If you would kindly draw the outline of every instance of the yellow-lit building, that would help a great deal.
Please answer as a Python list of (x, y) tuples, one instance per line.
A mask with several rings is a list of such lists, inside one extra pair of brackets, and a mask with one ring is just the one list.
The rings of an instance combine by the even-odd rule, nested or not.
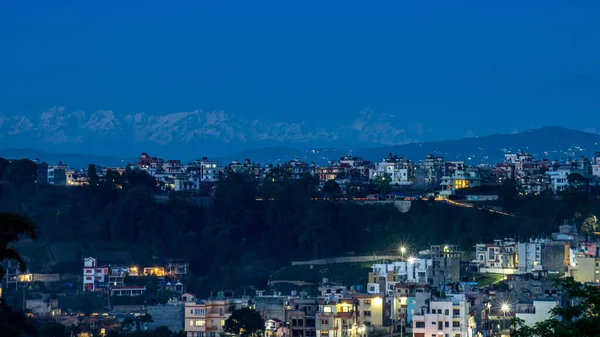
[(456, 190), (467, 188), (476, 187), (481, 186), (481, 181), (482, 179), (479, 173), (476, 169), (468, 169), (466, 170), (456, 170), (450, 175), (442, 177), (440, 185), (441, 187), (440, 195), (446, 196), (455, 194)]
[(225, 322), (231, 315), (231, 306), (228, 299), (221, 298), (203, 301), (199, 300), (185, 302), (185, 316), (184, 329), (186, 337), (219, 337), (223, 331)]
[(316, 316), (316, 337), (365, 337), (371, 329), (380, 329), (388, 325), (390, 314), (390, 305), (386, 302), (386, 297), (381, 295), (359, 294), (353, 294), (348, 298), (335, 301), (322, 301), (319, 307), (319, 311)]
[(143, 274), (146, 276), (151, 276), (164, 277), (166, 273), (164, 267), (147, 267), (143, 269)]

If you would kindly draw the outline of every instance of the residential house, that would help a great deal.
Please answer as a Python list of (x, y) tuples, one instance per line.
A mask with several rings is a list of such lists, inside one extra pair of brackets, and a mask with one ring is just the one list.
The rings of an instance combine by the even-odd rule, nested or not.
[(391, 318), (394, 324), (394, 329), (399, 332), (404, 333), (412, 329), (413, 314), (418, 313), (417, 309), (425, 306), (429, 301), (431, 294), (431, 289), (428, 283), (400, 283), (395, 285), (395, 290), (391, 307)]
[(503, 273), (513, 273), (517, 265), (518, 247), (516, 241), (511, 238), (506, 238), (502, 240), (496, 240), (491, 244), (477, 244), (476, 247), (474, 264), (478, 265), (480, 272), (491, 272), (498, 273), (499, 271)]
[(165, 270), (167, 274), (176, 279), (182, 279), (189, 271), (189, 264), (187, 261), (180, 259), (168, 259), (166, 262), (166, 266)]
[(224, 328), (225, 322), (232, 312), (232, 309), (228, 299), (224, 298), (220, 292), (218, 297), (206, 300), (197, 300), (190, 302), (185, 302), (184, 316), (185, 318), (184, 329), (186, 337), (216, 337), (220, 336)]
[(319, 309), (319, 302), (317, 298), (291, 298), (289, 304), (291, 307), (291, 311), (289, 314), (291, 337), (316, 337), (316, 315)]
[(89, 257), (84, 259), (83, 278), (83, 292), (89, 292), (96, 291), (96, 288), (100, 286), (106, 286), (108, 281), (109, 267), (105, 266), (98, 265), (97, 261), (94, 257)]
[(110, 296), (127, 296), (131, 297), (136, 296), (141, 296), (145, 294), (146, 292), (146, 287), (144, 286), (130, 286), (124, 285), (122, 286), (112, 286), (110, 289)]
[(368, 277), (367, 292), (373, 294), (388, 294), (393, 295), (395, 290), (396, 283), (426, 283), (430, 282), (431, 276), (432, 260), (429, 258), (411, 258), (406, 261), (397, 261), (387, 264), (374, 264), (372, 273), (371, 271)]
[(427, 306), (420, 307), (417, 314), (413, 315), (413, 322), (412, 329), (414, 337), (444, 336), (445, 337), (469, 337), (474, 336), (474, 328), (475, 326), (474, 319), (470, 316), (469, 303), (466, 298), (465, 294), (449, 294), (451, 295), (432, 298)]
[(440, 195), (445, 196), (454, 195), (458, 189), (476, 187), (481, 186), (481, 182), (482, 180), (478, 170), (474, 168), (467, 169), (461, 169), (449, 170), (450, 174), (444, 175), (441, 179), (440, 187), (441, 187)]

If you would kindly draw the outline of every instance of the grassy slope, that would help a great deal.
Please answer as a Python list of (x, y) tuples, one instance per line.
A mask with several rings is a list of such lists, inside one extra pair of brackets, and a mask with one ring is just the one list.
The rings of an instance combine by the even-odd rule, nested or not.
[(272, 281), (280, 280), (301, 281), (313, 283), (317, 284), (321, 282), (323, 278), (328, 278), (329, 282), (340, 283), (346, 285), (359, 285), (366, 286), (368, 279), (368, 274), (372, 269), (372, 263), (340, 263), (336, 264), (314, 265), (312, 269), (307, 265), (288, 266), (281, 269), (271, 276)]

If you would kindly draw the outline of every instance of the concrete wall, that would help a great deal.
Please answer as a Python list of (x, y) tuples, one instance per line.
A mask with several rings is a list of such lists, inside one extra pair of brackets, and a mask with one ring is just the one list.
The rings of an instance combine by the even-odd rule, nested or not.
[(264, 320), (267, 320), (276, 318), (282, 321), (286, 321), (285, 312), (285, 305), (286, 297), (255, 297), (255, 308), (257, 312), (259, 312)]
[(541, 254), (542, 264), (544, 270), (553, 271), (566, 271), (566, 263), (569, 259), (568, 247), (566, 243), (562, 242), (548, 242), (543, 246)]
[(148, 328), (151, 329), (162, 326), (166, 326), (170, 330), (173, 332), (178, 332), (183, 329), (184, 315), (184, 308), (183, 304), (179, 304), (171, 305), (167, 305), (149, 306), (147, 309), (147, 313), (151, 316), (154, 322), (148, 324)]
[(47, 283), (60, 281), (60, 275), (58, 274), (32, 274), (32, 279), (34, 282), (37, 281)]
[(410, 210), (412, 202), (409, 200), (375, 200), (371, 201), (357, 201), (357, 203), (362, 204), (374, 204), (376, 203), (381, 204), (391, 204), (398, 209), (401, 213), (406, 213)]
[(337, 263), (370, 262), (382, 260), (395, 260), (399, 257), (396, 255), (392, 255), (390, 256), (360, 256), (340, 257), (321, 259), (306, 261), (293, 261), (291, 265), (313, 265), (332, 264)]

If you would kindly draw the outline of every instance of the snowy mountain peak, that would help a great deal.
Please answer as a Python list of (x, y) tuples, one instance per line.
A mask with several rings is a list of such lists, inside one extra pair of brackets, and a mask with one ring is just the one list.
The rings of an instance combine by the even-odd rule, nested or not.
[(72, 151), (91, 148), (109, 151), (140, 151), (155, 146), (175, 151), (194, 150), (210, 153), (226, 151), (230, 152), (249, 147), (282, 146), (297, 144), (325, 146), (386, 145), (400, 144), (410, 142), (404, 129), (395, 126), (394, 116), (388, 115), (379, 115), (370, 110), (365, 110), (349, 123), (333, 129), (320, 129), (312, 127), (304, 122), (294, 123), (253, 119), (247, 119), (221, 111), (208, 111), (198, 110), (170, 113), (161, 115), (138, 112), (120, 115), (111, 110), (100, 110), (89, 113), (84, 111), (69, 111), (63, 107), (53, 107), (34, 116), (22, 116), (0, 117), (0, 142), (8, 147), (33, 147), (41, 149)]

